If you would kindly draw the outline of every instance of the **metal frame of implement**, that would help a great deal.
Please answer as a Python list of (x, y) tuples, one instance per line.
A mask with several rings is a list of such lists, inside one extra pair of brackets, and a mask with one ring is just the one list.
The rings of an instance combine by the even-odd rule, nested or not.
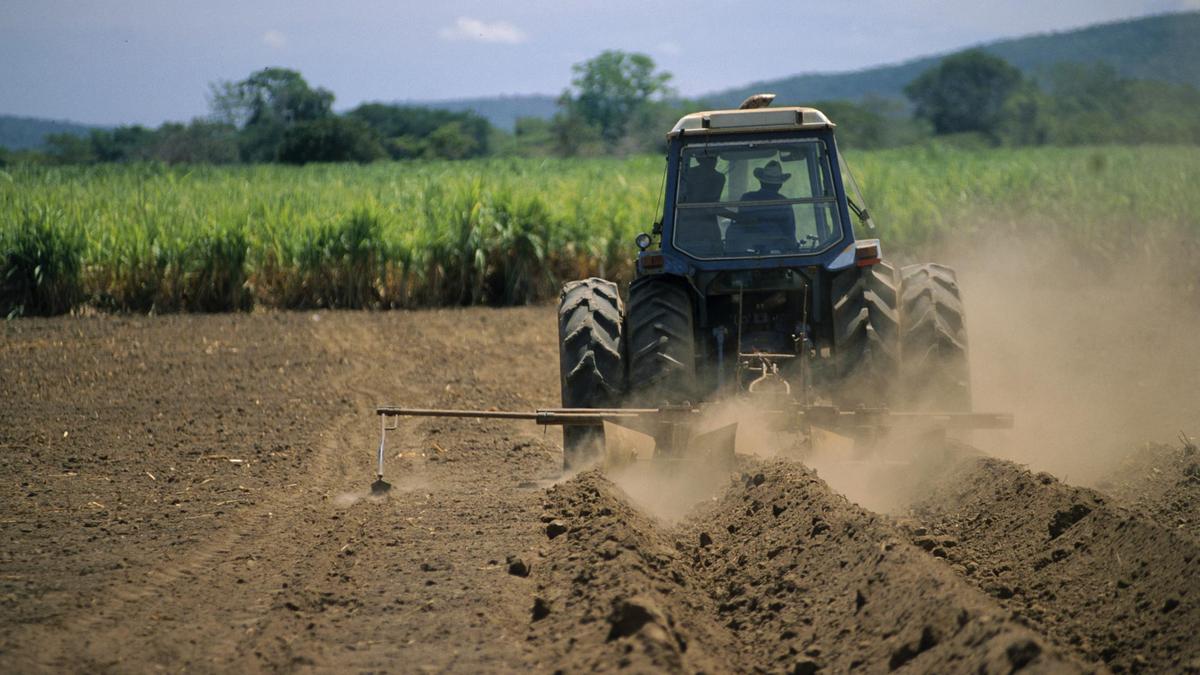
[[(607, 422), (650, 435), (656, 442), (655, 453), (677, 457), (690, 446), (706, 447), (728, 442), (731, 446), (737, 423), (699, 434), (694, 430), (704, 407), (684, 405), (658, 408), (553, 408), (530, 411), (496, 411), (410, 408), (389, 406), (376, 407), (376, 413), (381, 419), (381, 437), (377, 459), (377, 482), (383, 482), (386, 439), (388, 432), (398, 430), (400, 417), (427, 417), (528, 420), (542, 426), (593, 425)], [(844, 410), (834, 406), (792, 404), (767, 412), (780, 417), (771, 429), (779, 431), (810, 431), (813, 426), (834, 430), (849, 430), (856, 434), (869, 429), (872, 435), (898, 424), (923, 422), (937, 429), (993, 429), (1012, 428), (1013, 415), (1004, 413), (963, 413), (892, 412), (886, 408), (860, 408)]]

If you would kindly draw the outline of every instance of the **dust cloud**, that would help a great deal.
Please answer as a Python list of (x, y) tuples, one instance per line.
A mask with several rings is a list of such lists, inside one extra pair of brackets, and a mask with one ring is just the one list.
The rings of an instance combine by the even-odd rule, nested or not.
[[(1151, 442), (1174, 442), (1181, 430), (1195, 437), (1200, 431), (1200, 301), (1194, 289), (1178, 285), (1179, 270), (1131, 262), (1115, 267), (1078, 259), (1067, 245), (1047, 240), (979, 243), (977, 238), (972, 245), (948, 245), (928, 258), (956, 268), (966, 307), (974, 411), (1014, 413), (1016, 426), (1010, 430), (983, 430), (956, 435), (948, 444), (917, 430), (895, 433), (867, 452), (856, 450), (852, 441), (832, 434), (821, 434), (810, 449), (800, 449), (795, 438), (771, 430), (769, 415), (745, 400), (719, 404), (707, 416), (705, 428), (738, 422), (737, 453), (764, 458), (786, 456), (809, 465), (838, 492), (867, 508), (882, 512), (902, 510), (922, 483), (950, 464), (950, 456), (977, 449), (1079, 485), (1092, 485), (1114, 469), (1122, 458)], [(681, 467), (667, 471), (644, 468), (640, 464), (614, 472), (615, 481), (647, 512), (671, 520), (684, 516), (696, 502), (710, 498), (731, 480), (726, 467)], [(1162, 261), (1162, 265), (1188, 265), (1200, 269), (1193, 261)]]
[(987, 452), (1051, 473), (1074, 484), (1089, 484), (1113, 468), (1117, 460), (1149, 441), (1170, 442), (1182, 429), (1195, 436), (1200, 419), (1200, 300), (1193, 289), (1178, 284), (1180, 266), (1200, 269), (1195, 260), (1165, 260), (1150, 264), (1130, 262), (1116, 266), (1078, 260), (1064, 243), (1025, 241), (947, 251), (942, 257), (958, 271), (967, 314), (975, 410), (1015, 413), (1015, 429), (973, 433), (972, 444)]

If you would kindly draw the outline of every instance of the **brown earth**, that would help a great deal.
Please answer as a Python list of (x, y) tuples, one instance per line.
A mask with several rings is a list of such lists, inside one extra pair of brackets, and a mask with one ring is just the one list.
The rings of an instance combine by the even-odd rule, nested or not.
[(375, 313), (306, 313), (132, 318), (96, 317), (11, 321), (0, 328), (0, 533), (0, 671), (271, 671), (458, 672), (611, 670), (702, 672), (1068, 672), (1082, 669), (1181, 670), (1195, 664), (1200, 616), (1186, 581), (1196, 578), (1196, 539), (1122, 497), (1071, 487), (998, 460), (965, 459), (932, 476), (905, 520), (877, 514), (848, 501), (801, 463), (746, 459), (707, 494), (677, 490), (702, 505), (680, 520), (655, 517), (636, 483), (588, 472), (563, 480), (559, 437), (523, 422), (408, 420), (390, 438), (388, 496), (369, 496), (378, 426), (374, 404), (521, 409), (558, 404), (557, 354), (553, 310), (531, 308)]

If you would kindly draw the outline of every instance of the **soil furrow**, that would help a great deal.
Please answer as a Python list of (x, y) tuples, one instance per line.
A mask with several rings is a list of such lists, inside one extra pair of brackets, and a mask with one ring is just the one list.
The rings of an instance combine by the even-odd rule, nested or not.
[(791, 463), (776, 461), (724, 490), (716, 501), (676, 528), (660, 524), (631, 507), (625, 495), (601, 475), (590, 473), (557, 486), (550, 493), (544, 520), (548, 539), (533, 567), (539, 593), (532, 608), (531, 638), (549, 662), (573, 670), (627, 669), (681, 672), (884, 672), (903, 668), (916, 672), (1069, 672), (1081, 670), (1072, 658), (1032, 631), (1009, 619), (1007, 611), (913, 546), (885, 520), (834, 494), (812, 471)]
[(1200, 613), (1193, 582), (1200, 574), (1200, 546), (1191, 538), (1168, 529), (1138, 512), (1116, 505), (1112, 498), (1092, 490), (1065, 485), (1047, 473), (1034, 474), (1011, 463), (989, 458), (967, 458), (928, 481), (912, 508), (913, 522), (907, 524), (913, 542), (940, 558), (981, 589), (995, 597), (1019, 619), (1090, 660), (1102, 662), (1116, 672), (1200, 670), (1200, 643), (1195, 639)]

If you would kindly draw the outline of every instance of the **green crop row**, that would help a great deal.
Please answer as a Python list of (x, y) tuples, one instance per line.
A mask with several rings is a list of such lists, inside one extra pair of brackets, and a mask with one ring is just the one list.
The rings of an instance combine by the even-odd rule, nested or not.
[[(553, 297), (563, 280), (592, 275), (629, 278), (636, 234), (649, 229), (661, 206), (663, 159), (497, 159), (454, 162), (402, 162), (367, 165), (215, 167), (115, 166), (50, 168), (21, 166), (0, 174), (0, 314), (57, 314), (82, 305), (117, 311), (228, 311), (252, 307), (408, 307), (486, 303), (519, 304)], [(1020, 237), (1047, 232), (1078, 245), (1081, 251), (1113, 262), (1128, 250), (1169, 253), (1180, 243), (1200, 241), (1199, 149), (1184, 147), (1033, 149), (974, 151), (929, 146), (854, 154), (849, 157), (890, 249), (903, 251), (983, 230)]]

